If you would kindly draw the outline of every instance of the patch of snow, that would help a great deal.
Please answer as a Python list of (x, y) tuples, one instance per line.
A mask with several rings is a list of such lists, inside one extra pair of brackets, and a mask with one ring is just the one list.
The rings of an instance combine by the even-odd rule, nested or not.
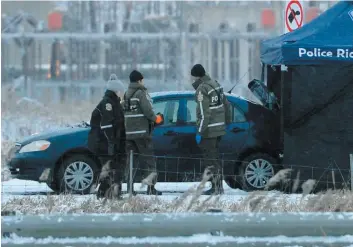
[(36, 239), (32, 237), (19, 237), (15, 235), (9, 238), (2, 238), (1, 244), (31, 244), (35, 245), (54, 244), (76, 244), (80, 243), (95, 244), (168, 244), (174, 243), (183, 244), (211, 243), (209, 244), (232, 243), (236, 244), (257, 243), (262, 243), (266, 244), (275, 243), (289, 244), (296, 243), (304, 243), (308, 244), (313, 243), (323, 243), (327, 244), (342, 243), (353, 243), (353, 236), (349, 235), (337, 237), (325, 236), (327, 237), (310, 237), (312, 236), (294, 237), (279, 236), (273, 237), (242, 237), (220, 236), (213, 236), (209, 234), (201, 234), (188, 237), (152, 237), (140, 238), (136, 237), (130, 238), (115, 238), (111, 237), (97, 238), (86, 237), (74, 238), (55, 238), (49, 237), (41, 239)]
[[(35, 193), (33, 192), (42, 193), (48, 193), (53, 192), (47, 185), (46, 183), (40, 183), (35, 181), (15, 179), (13, 179), (6, 181), (2, 182), (2, 194), (16, 194)], [(198, 186), (199, 182), (183, 182), (177, 183), (161, 182), (156, 184), (156, 189), (161, 191), (178, 192), (184, 192), (194, 186)], [(232, 189), (223, 181), (224, 190), (227, 195), (247, 195), (248, 193), (244, 191), (237, 189)], [(141, 183), (134, 183), (134, 187), (135, 191), (139, 192), (143, 192), (147, 189), (143, 188), (141, 190)], [(127, 192), (127, 184), (123, 182), (122, 186), (122, 190)], [(205, 190), (211, 188), (211, 184), (209, 181), (205, 186)]]
[(2, 182), (1, 191), (3, 194), (7, 194), (32, 193), (49, 193), (53, 191), (48, 187), (46, 183), (41, 183), (34, 181), (28, 180), (13, 179), (6, 181)]

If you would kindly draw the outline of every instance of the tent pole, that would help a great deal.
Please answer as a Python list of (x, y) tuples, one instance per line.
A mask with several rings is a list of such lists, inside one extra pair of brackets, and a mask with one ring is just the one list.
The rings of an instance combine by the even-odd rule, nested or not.
[(351, 171), (351, 191), (353, 191), (353, 154), (349, 154), (349, 160)]
[(287, 69), (288, 68), (284, 65), (281, 65), (281, 77), (280, 88), (281, 93), (280, 100), (280, 109), (281, 107), (280, 116), (280, 140), (283, 145), (284, 145), (284, 85), (285, 79), (284, 81), (285, 74), (284, 74)]

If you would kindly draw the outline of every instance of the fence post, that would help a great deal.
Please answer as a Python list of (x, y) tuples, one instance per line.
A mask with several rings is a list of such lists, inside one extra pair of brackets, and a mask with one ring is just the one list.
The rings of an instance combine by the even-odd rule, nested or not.
[(130, 198), (132, 197), (133, 183), (133, 174), (132, 176), (133, 172), (133, 150), (130, 150), (130, 154), (129, 167), (129, 194)]
[(353, 154), (349, 154), (349, 160), (351, 171), (351, 189), (353, 192)]

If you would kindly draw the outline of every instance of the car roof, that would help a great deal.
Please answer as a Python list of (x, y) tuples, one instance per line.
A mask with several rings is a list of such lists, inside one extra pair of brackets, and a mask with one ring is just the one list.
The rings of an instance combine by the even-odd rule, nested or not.
[[(187, 90), (189, 91), (168, 91), (156, 92), (150, 93), (150, 96), (153, 98), (151, 99), (168, 98), (174, 98), (180, 96), (188, 97), (193, 96), (195, 95), (195, 91)], [(249, 102), (253, 104), (262, 105), (259, 103), (243, 97), (242, 96), (231, 93), (225, 93), (225, 95), (226, 95), (233, 98), (235, 100), (244, 101)]]

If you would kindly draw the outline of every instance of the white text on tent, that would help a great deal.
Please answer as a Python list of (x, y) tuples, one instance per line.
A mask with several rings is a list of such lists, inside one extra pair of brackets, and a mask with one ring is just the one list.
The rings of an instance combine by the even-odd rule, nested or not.
[(307, 49), (303, 48), (299, 48), (299, 57), (303, 57), (304, 56), (309, 57), (313, 57), (317, 58), (322, 57), (335, 57), (333, 56), (340, 58), (352, 58), (353, 60), (353, 51), (349, 49), (337, 49), (335, 55), (332, 51), (322, 50), (319, 48)]

